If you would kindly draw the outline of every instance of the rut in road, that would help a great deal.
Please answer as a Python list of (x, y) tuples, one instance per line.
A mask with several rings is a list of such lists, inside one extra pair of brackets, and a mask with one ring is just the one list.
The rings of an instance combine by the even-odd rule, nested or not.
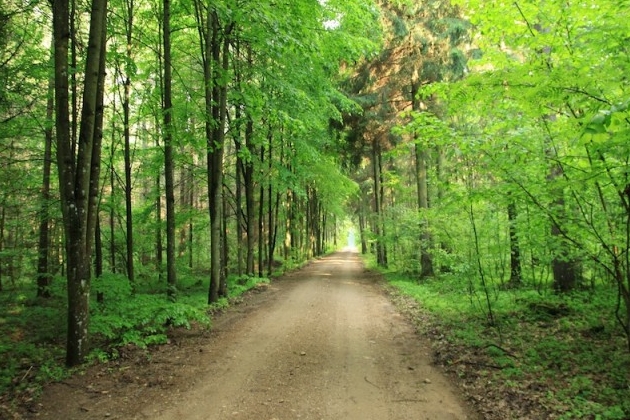
[(284, 420), (289, 419), (476, 419), (440, 372), (431, 366), (428, 348), (391, 304), (373, 276), (366, 276), (356, 253), (343, 252), (315, 261), (307, 267), (272, 285), (279, 296), (220, 330), (212, 347), (204, 358), (213, 360), (202, 376), (190, 379), (196, 384), (190, 390), (166, 401), (140, 408), (136, 417), (165, 420), (228, 419)]

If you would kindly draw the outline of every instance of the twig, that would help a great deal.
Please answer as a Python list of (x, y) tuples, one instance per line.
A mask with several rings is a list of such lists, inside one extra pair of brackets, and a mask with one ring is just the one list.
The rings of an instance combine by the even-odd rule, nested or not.
[(375, 384), (368, 379), (366, 375), (364, 378), (364, 379), (366, 382), (372, 385), (378, 389), (380, 389), (380, 387)]
[(33, 366), (31, 365), (27, 371), (23, 376), (20, 381), (21, 382), (27, 377), (31, 370), (32, 370)]
[(492, 347), (496, 348), (500, 350), (505, 354), (513, 358), (518, 359), (518, 357), (511, 353), (506, 350), (498, 345), (494, 344), (491, 343), (484, 347), (484, 349), (487, 348)]
[(451, 363), (454, 365), (455, 364), (462, 364), (474, 366), (491, 368), (501, 370), (505, 368), (503, 366), (487, 364), (483, 363), (466, 361), (462, 360), (458, 360)]

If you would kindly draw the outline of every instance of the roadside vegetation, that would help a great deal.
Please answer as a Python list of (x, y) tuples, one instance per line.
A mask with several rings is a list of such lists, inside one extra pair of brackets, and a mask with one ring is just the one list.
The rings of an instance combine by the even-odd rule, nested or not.
[(623, 330), (615, 319), (614, 294), (607, 285), (595, 285), (563, 295), (528, 287), (506, 290), (499, 284), (489, 284), (490, 305), (494, 321), (490, 321), (488, 305), (483, 288), (479, 281), (453, 275), (418, 282), (393, 270), (383, 270), (393, 296), (399, 307), (414, 323), (419, 332), (431, 340), (435, 363), (451, 373), (468, 398), (487, 419), (523, 419), (528, 418), (621, 420), (630, 417), (630, 355), (627, 350)]
[[(88, 357), (88, 363), (106, 363), (121, 357), (122, 353), (130, 348), (144, 348), (169, 342), (169, 332), (176, 328), (211, 328), (213, 314), (240, 300), (244, 292), (267, 285), (270, 280), (264, 277), (234, 276), (228, 280), (228, 295), (212, 305), (207, 305), (207, 285), (203, 285), (204, 273), (182, 273), (180, 279), (179, 300), (174, 303), (167, 301), (164, 284), (153, 281), (137, 283), (134, 290), (124, 276), (109, 275), (94, 283), (95, 296), (103, 292), (101, 303), (94, 297), (91, 308), (92, 349)], [(51, 289), (51, 296), (43, 301), (32, 296), (28, 287), (19, 287), (0, 295), (0, 396), (0, 406), (9, 412), (18, 404), (27, 403), (38, 396), (43, 385), (79, 372), (87, 366), (67, 370), (64, 364), (66, 325), (66, 292), (63, 287), (64, 281), (53, 282), (58, 286)]]

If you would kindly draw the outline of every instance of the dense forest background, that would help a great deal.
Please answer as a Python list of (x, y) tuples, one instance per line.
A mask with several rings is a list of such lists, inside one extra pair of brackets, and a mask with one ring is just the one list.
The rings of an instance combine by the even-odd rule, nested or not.
[[(498, 362), (477, 367), (476, 379), (499, 378), (511, 393), (543, 395), (536, 402), (568, 418), (628, 418), (630, 375), (630, 115), (627, 1), (520, 1), (508, 3), (470, 0), (308, 1), (245, 1), (57, 0), (51, 2), (0, 0), (0, 329), (0, 390), (28, 389), (30, 381), (65, 376), (62, 358), (68, 366), (115, 357), (117, 345), (164, 343), (168, 327), (210, 322), (207, 310), (227, 305), (230, 298), (278, 273), (344, 245), (352, 230), (367, 261), (387, 274), (395, 286), (418, 299), (452, 331), (451, 343), (474, 348)], [(559, 379), (565, 381), (550, 390), (539, 383)]]

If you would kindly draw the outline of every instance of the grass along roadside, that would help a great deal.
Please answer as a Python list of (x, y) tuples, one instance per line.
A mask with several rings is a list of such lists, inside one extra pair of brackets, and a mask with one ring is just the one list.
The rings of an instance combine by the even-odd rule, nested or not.
[(606, 287), (559, 296), (552, 293), (542, 294), (529, 289), (493, 290), (491, 301), (495, 324), (490, 324), (484, 299), (469, 287), (469, 282), (448, 276), (419, 283), (396, 274), (385, 272), (390, 293), (400, 309), (412, 319), (420, 333), (431, 338), (435, 362), (454, 375), (468, 397), (486, 419), (630, 419), (630, 358), (623, 333), (614, 316), (615, 293)]
[[(179, 277), (178, 301), (174, 303), (167, 301), (164, 287), (151, 280), (144, 283), (136, 282), (134, 291), (125, 276), (111, 275), (93, 281), (93, 295), (103, 291), (104, 299), (101, 304), (94, 299), (90, 306), (91, 318), (90, 329), (92, 349), (88, 363), (106, 363), (119, 357), (121, 352), (132, 347), (146, 348), (152, 345), (167, 343), (172, 328), (190, 328), (193, 323), (202, 328), (210, 328), (213, 314), (239, 301), (244, 293), (269, 282), (270, 279), (244, 276), (230, 278), (228, 282), (228, 296), (213, 305), (207, 306), (207, 286), (204, 282), (205, 276), (191, 273)], [(16, 413), (18, 406), (28, 405), (38, 397), (44, 384), (62, 379), (85, 368), (85, 366), (69, 370), (64, 367), (64, 354), (66, 323), (66, 294), (63, 279), (57, 279), (50, 299), (32, 298), (33, 291), (27, 287), (18, 287), (11, 291), (0, 294), (0, 418), (19, 418)]]

